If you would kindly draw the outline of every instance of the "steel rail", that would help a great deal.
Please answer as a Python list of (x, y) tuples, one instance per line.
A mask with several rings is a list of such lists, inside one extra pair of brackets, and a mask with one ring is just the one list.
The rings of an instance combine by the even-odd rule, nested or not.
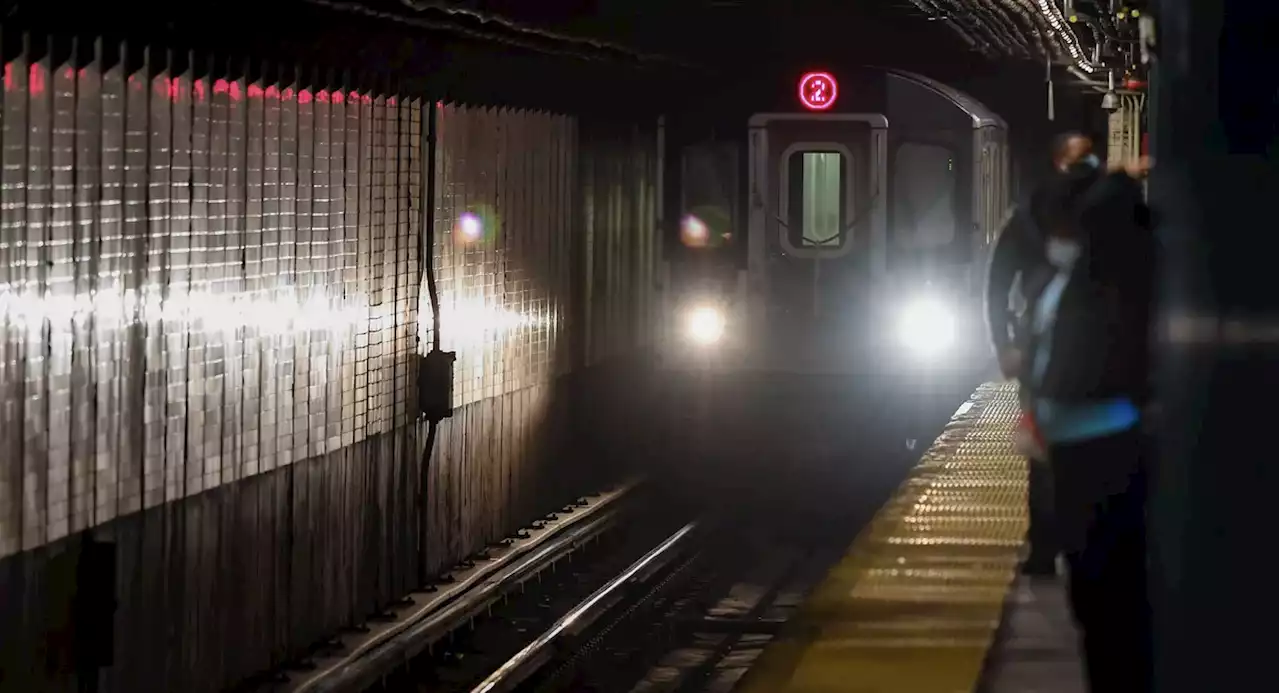
[(491, 693), (510, 690), (524, 681), (552, 656), (559, 641), (588, 627), (618, 601), (620, 589), (642, 574), (647, 577), (671, 562), (698, 526), (698, 522), (691, 522), (677, 531), (561, 618), (549, 629), (503, 664), (473, 689), (471, 693)]
[(641, 483), (633, 480), (611, 491), (596, 494), (599, 500), (550, 528), (541, 528), (541, 533), (517, 541), (511, 548), (438, 593), (433, 594), (414, 611), (356, 644), (334, 661), (321, 663), (305, 677), (287, 683), (268, 686), (265, 690), (293, 693), (362, 690), (490, 606), (506, 594), (565, 557), (610, 526), (615, 518), (621, 500)]

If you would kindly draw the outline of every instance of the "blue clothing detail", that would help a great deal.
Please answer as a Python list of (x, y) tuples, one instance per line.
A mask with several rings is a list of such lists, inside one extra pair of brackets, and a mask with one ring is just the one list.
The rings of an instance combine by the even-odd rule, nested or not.
[[(1104, 437), (1128, 430), (1139, 424), (1141, 414), (1137, 406), (1128, 397), (1077, 403), (1065, 403), (1037, 398), (1034, 404), (1034, 414), (1042, 436), (1047, 443), (1068, 443)], [(1047, 369), (1050, 357), (1053, 323), (1061, 297), (1069, 282), (1071, 265), (1061, 268), (1039, 296), (1033, 316), (1032, 330), (1038, 336), (1036, 349), (1032, 357), (1031, 379), (1034, 387), (1040, 384)]]
[(1031, 328), (1033, 333), (1041, 337), (1038, 341), (1038, 347), (1033, 355), (1031, 379), (1034, 387), (1040, 384), (1047, 369), (1050, 355), (1052, 324), (1060, 300), (1069, 280), (1069, 270), (1059, 271), (1043, 290), (1035, 306)]
[(1041, 434), (1047, 444), (1069, 443), (1100, 438), (1126, 431), (1140, 424), (1140, 410), (1128, 397), (1081, 403), (1062, 403), (1038, 398), (1035, 403), (1035, 415)]

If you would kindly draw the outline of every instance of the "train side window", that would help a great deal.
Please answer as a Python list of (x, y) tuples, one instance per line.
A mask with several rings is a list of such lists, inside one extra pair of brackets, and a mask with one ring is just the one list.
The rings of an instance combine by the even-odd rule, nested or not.
[(732, 142), (715, 142), (690, 145), (684, 149), (682, 165), (682, 212), (680, 232), (682, 245), (693, 248), (716, 247), (732, 243), (736, 233), (736, 213), (739, 196), (738, 189), (739, 144)]
[(796, 151), (790, 155), (787, 164), (788, 190), (788, 217), (787, 222), (789, 241), (795, 247), (839, 249), (846, 241), (844, 231), (847, 201), (847, 177), (848, 165), (844, 153), (835, 151)]
[(895, 152), (893, 174), (894, 235), (895, 244), (903, 249), (922, 250), (938, 248), (952, 244), (957, 234), (956, 197), (957, 156), (949, 149), (938, 145), (905, 141)]

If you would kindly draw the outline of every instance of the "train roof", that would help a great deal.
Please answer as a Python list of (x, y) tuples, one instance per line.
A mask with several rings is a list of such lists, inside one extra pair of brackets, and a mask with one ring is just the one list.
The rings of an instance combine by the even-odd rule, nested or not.
[(892, 68), (878, 68), (893, 77), (910, 82), (928, 90), (946, 99), (971, 117), (975, 128), (992, 127), (1007, 129), (1007, 123), (995, 112), (971, 96), (953, 87), (919, 74)]

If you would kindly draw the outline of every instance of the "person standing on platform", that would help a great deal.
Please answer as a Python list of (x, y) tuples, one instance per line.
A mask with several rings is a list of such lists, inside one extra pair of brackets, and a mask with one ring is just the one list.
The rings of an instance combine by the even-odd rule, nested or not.
[(1141, 163), (1100, 176), (1091, 162), (1080, 161), (1055, 181), (1047, 196), (1045, 257), (1055, 272), (1031, 304), (1024, 372), (1036, 424), (1046, 444), (1053, 477), (1055, 522), (1068, 568), (1070, 606), (1081, 633), (1087, 679), (1092, 693), (1145, 693), (1151, 690), (1151, 627), (1147, 585), (1146, 519), (1149, 447), (1142, 426), (1142, 410), (1149, 404), (1149, 335), (1153, 313), (1156, 242), (1139, 182), (1147, 164)]
[[(1025, 326), (1018, 311), (1010, 310), (1010, 296), (1016, 282), (1024, 303), (1031, 302), (1055, 272), (1045, 256), (1046, 233), (1044, 229), (1051, 179), (1049, 183), (1037, 187), (1015, 208), (998, 237), (990, 261), (986, 285), (987, 321), (992, 342), (1004, 377), (1025, 382), (1024, 344), (1027, 338)], [(1020, 449), (1028, 455), (1028, 499), (1029, 521), (1027, 540), (1030, 549), (1022, 567), (1022, 573), (1035, 576), (1055, 576), (1059, 546), (1053, 522), (1053, 489), (1051, 473), (1030, 418), (1024, 417), (1024, 425), (1020, 433)], [(1087, 161), (1096, 168), (1092, 139), (1074, 130), (1055, 137), (1051, 150), (1054, 177), (1062, 177), (1079, 161)], [(1020, 397), (1025, 411), (1029, 408), (1028, 390), (1020, 386)]]

